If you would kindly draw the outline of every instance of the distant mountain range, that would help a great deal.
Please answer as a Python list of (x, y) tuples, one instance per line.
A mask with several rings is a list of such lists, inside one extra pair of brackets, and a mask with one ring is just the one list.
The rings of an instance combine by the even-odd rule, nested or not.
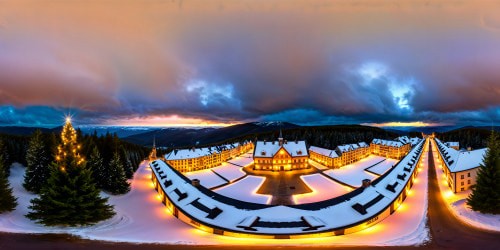
[[(113, 134), (115, 133), (126, 141), (136, 144), (150, 147), (155, 139), (157, 145), (163, 147), (182, 147), (218, 143), (233, 138), (254, 138), (260, 135), (271, 132), (275, 132), (281, 129), (286, 130), (297, 129), (301, 130), (309, 128), (316, 130), (319, 128), (334, 129), (339, 129), (343, 126), (355, 126), (359, 128), (370, 128), (366, 126), (356, 125), (315, 126), (302, 126), (286, 122), (251, 122), (226, 127), (216, 128), (211, 127), (191, 128), (167, 128), (145, 127), (102, 126), (82, 126), (78, 127), (83, 133), (88, 134), (96, 132), (99, 136), (108, 133)], [(493, 128), (488, 126), (478, 127), (470, 126), (459, 128), (451, 126), (442, 126), (438, 127), (422, 127), (382, 128), (384, 130), (397, 135), (407, 135), (411, 133), (422, 132), (427, 133), (436, 132), (440, 133), (465, 129), (471, 129), (490, 130)], [(30, 135), (37, 129), (41, 129), (44, 133), (60, 132), (62, 127), (50, 128), (23, 127), (9, 126), (0, 126), (0, 133), (25, 136)], [(500, 131), (500, 126), (494, 126), (493, 130)]]
[(157, 146), (172, 147), (177, 147), (209, 144), (223, 141), (231, 138), (274, 131), (281, 129), (288, 129), (300, 127), (299, 125), (285, 122), (254, 122), (252, 123), (246, 123), (220, 128), (204, 128), (200, 129), (184, 128), (168, 128), (151, 131), (126, 137), (123, 139), (132, 143), (143, 145), (151, 145), (155, 138)]

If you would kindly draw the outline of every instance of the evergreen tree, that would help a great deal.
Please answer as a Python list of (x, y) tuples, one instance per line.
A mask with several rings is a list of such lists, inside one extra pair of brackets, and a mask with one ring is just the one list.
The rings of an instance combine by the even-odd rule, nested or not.
[(42, 140), (42, 134), (40, 130), (37, 130), (33, 135), (28, 148), (26, 156), (27, 168), (24, 178), (24, 182), (23, 185), (25, 189), (32, 192), (39, 193), (41, 189), (46, 183), (49, 177), (50, 173), (49, 163), (46, 148)]
[(3, 155), (0, 151), (0, 214), (4, 212), (13, 211), (17, 205), (17, 199), (13, 196), (12, 192), (12, 188), (10, 188), (7, 177), (6, 177), (4, 169), (5, 167), (3, 157)]
[(488, 149), (483, 159), (483, 162), (480, 166), (477, 174), (476, 185), (472, 188), (472, 192), (467, 199), (467, 203), (473, 210), (485, 213), (500, 214), (500, 139), (497, 133), (492, 132), (488, 142)]
[(97, 187), (102, 189), (107, 181), (106, 175), (107, 177), (106, 169), (108, 168), (103, 164), (103, 159), (97, 147), (94, 147), (89, 159), (87, 163), (87, 167), (92, 171), (92, 175)]
[(30, 208), (32, 211), (26, 215), (29, 218), (45, 225), (51, 226), (58, 225), (66, 225), (70, 226), (94, 224), (102, 220), (110, 218), (114, 215), (113, 207), (107, 204), (107, 198), (100, 197), (98, 189), (92, 179), (90, 170), (86, 168), (84, 159), (79, 152), (81, 147), (77, 142), (77, 135), (68, 118), (61, 134), (61, 143), (58, 147), (58, 152), (56, 156), (56, 163), (51, 164), (51, 169), (50, 176), (47, 183), (41, 190), (40, 197), (33, 199)]
[(0, 161), (0, 166), (1, 166), (0, 170), (3, 171), (5, 176), (8, 177), (10, 174), (10, 165), (8, 161), (8, 152), (3, 140), (1, 138), (0, 140), (0, 156), (1, 154)]
[(120, 158), (118, 153), (115, 153), (109, 165), (107, 173), (107, 181), (104, 182), (103, 188), (104, 190), (113, 194), (124, 194), (130, 191), (130, 185), (127, 180), (124, 169), (123, 168), (123, 164)]

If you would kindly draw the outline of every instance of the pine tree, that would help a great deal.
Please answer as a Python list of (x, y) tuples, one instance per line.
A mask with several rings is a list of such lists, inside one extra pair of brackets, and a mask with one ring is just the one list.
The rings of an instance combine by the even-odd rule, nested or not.
[(86, 168), (85, 160), (80, 154), (81, 147), (77, 141), (77, 135), (68, 118), (61, 134), (62, 143), (58, 147), (58, 152), (56, 156), (56, 163), (51, 164), (51, 169), (50, 176), (45, 186), (41, 189), (40, 196), (31, 201), (30, 212), (26, 216), (31, 219), (48, 226), (61, 225), (73, 226), (94, 224), (102, 220), (110, 218), (114, 215), (113, 207), (107, 204), (107, 198), (100, 197), (98, 189), (92, 179), (90, 170)]
[(1, 172), (2, 170), (7, 178), (10, 174), (10, 165), (8, 162), (8, 156), (7, 149), (2, 139), (0, 139), (0, 156), (1, 154), (0, 162), (0, 166), (2, 166), (2, 168), (0, 168)]
[(4, 212), (13, 211), (17, 205), (17, 199), (13, 196), (12, 192), (12, 188), (10, 188), (7, 177), (6, 177), (4, 169), (5, 167), (3, 157), (3, 155), (0, 151), (0, 214)]
[(91, 154), (88, 163), (87, 161), (87, 166), (92, 172), (92, 176), (97, 187), (102, 189), (107, 181), (106, 175), (107, 177), (106, 169), (107, 169), (103, 162), (103, 159), (97, 147), (94, 147)]
[(37, 130), (33, 135), (28, 148), (26, 156), (27, 168), (24, 178), (24, 181), (23, 185), (26, 190), (36, 193), (39, 193), (42, 187), (45, 185), (50, 174), (49, 161), (48, 153), (42, 140), (42, 135), (40, 130)]
[(474, 211), (478, 211), (484, 213), (500, 214), (500, 139), (497, 133), (492, 132), (488, 142), (488, 149), (483, 159), (483, 162), (480, 166), (477, 174), (476, 185), (472, 188), (472, 192), (467, 199), (467, 203)]
[(127, 180), (123, 167), (123, 165), (118, 153), (115, 153), (109, 165), (107, 173), (107, 182), (104, 183), (103, 189), (108, 192), (112, 194), (124, 194), (130, 191), (130, 185)]

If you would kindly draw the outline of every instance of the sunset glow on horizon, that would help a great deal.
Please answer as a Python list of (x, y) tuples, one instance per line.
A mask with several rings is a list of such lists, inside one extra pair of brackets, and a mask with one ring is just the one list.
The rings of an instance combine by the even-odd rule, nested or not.
[(214, 0), (166, 1), (67, 1), (7, 0), (0, 3), (0, 126), (44, 126), (60, 124), (60, 116), (70, 110), (79, 124), (150, 126), (225, 126), (246, 121), (283, 121), (302, 125), (373, 124), (377, 126), (430, 126), (442, 124), (484, 126), (500, 123), (500, 75), (498, 69), (500, 58), (500, 1), (431, 1), (363, 0), (354, 2), (339, 0), (245, 1)]

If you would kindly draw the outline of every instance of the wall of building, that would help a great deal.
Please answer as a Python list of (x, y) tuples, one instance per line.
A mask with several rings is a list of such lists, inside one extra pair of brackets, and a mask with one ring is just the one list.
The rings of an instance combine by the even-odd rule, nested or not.
[(231, 159), (249, 151), (255, 146), (251, 142), (243, 145), (240, 144), (239, 146), (234, 148), (223, 150), (219, 152), (215, 151), (211, 154), (195, 158), (190, 158), (174, 160), (166, 160), (167, 163), (174, 167), (177, 171), (184, 172), (198, 171), (199, 170), (208, 169), (219, 166), (223, 163)]
[[(408, 180), (396, 199), (395, 199), (386, 207), (378, 213), (371, 217), (345, 227), (346, 228), (333, 229), (328, 231), (296, 234), (257, 234), (237, 232), (229, 230), (226, 230), (219, 225), (217, 226), (204, 224), (202, 221), (198, 221), (181, 210), (174, 206), (172, 202), (162, 189), (162, 186), (158, 184), (158, 178), (152, 170), (151, 178), (155, 189), (159, 193), (161, 201), (173, 215), (183, 222), (206, 232), (225, 236), (251, 238), (278, 239), (311, 238), (309, 237), (324, 237), (348, 234), (360, 231), (376, 224), (384, 219), (396, 211), (406, 198), (419, 172), (419, 169), (422, 163), (422, 156), (421, 154), (412, 172), (411, 176)], [(426, 142), (424, 146), (428, 146)]]

